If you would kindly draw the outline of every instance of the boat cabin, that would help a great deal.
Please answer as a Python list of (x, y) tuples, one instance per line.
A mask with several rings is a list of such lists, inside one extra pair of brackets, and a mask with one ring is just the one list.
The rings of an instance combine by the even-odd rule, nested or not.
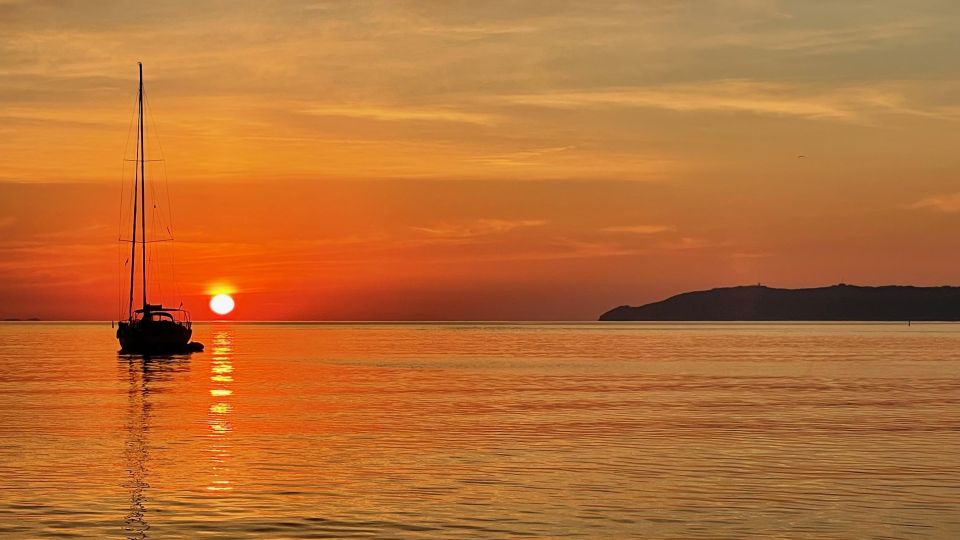
[(191, 322), (189, 314), (186, 310), (179, 308), (171, 308), (160, 305), (146, 304), (144, 308), (135, 310), (134, 317), (142, 321), (158, 322), (165, 321), (181, 324), (185, 324), (187, 327), (191, 326)]

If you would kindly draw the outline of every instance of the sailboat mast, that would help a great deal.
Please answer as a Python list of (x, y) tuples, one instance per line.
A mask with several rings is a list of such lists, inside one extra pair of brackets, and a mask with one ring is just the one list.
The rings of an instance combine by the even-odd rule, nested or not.
[(142, 272), (142, 289), (143, 309), (146, 310), (148, 302), (147, 297), (146, 254), (146, 234), (145, 217), (146, 213), (145, 198), (145, 180), (144, 167), (145, 163), (144, 144), (144, 124), (143, 91), (142, 63), (138, 62), (139, 70), (139, 131), (140, 161), (141, 229)]
[[(137, 202), (138, 192), (138, 183), (139, 177), (135, 163), (134, 172), (133, 216), (132, 223), (131, 252), (130, 259), (130, 277), (129, 294), (128, 317), (132, 319), (133, 315), (136, 257), (137, 221), (138, 206)], [(138, 88), (138, 139), (140, 134), (139, 132), (140, 114), (139, 97), (142, 93), (142, 64), (140, 67), (140, 85)], [(137, 161), (140, 161), (140, 145), (136, 146)]]

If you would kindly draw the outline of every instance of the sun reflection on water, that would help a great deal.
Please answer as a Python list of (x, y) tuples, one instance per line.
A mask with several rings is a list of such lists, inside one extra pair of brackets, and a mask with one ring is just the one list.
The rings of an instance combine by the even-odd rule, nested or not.
[(232, 344), (232, 335), (230, 327), (222, 327), (214, 333), (211, 354), (210, 381), (212, 386), (209, 391), (211, 397), (218, 398), (209, 406), (208, 413), (209, 437), (211, 442), (209, 453), (211, 465), (211, 479), (206, 488), (207, 491), (232, 491), (233, 487), (229, 478), (229, 462), (231, 455), (229, 436), (232, 431), (231, 418), (232, 406), (226, 399), (234, 393), (229, 387), (233, 381)]

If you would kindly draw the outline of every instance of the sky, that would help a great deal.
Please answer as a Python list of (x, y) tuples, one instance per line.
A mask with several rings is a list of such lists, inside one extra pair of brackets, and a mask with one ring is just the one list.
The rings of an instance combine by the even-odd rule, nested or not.
[(654, 301), (687, 290), (756, 283), (787, 287), (857, 284), (960, 285), (960, 64), (960, 5), (953, 1), (794, 1), (764, 0), (345, 2), (304, 1), (38, 2), (0, 0), (0, 317), (107, 320), (124, 316), (124, 237), (129, 238), (131, 122), (136, 112), (137, 62), (143, 61), (148, 109), (148, 160), (147, 178), (164, 221), (152, 234), (171, 228), (169, 278), (158, 268), (155, 298), (192, 309), (195, 320), (213, 317), (205, 303), (212, 292), (229, 291), (238, 303), (232, 318), (254, 320), (592, 320), (611, 307)]

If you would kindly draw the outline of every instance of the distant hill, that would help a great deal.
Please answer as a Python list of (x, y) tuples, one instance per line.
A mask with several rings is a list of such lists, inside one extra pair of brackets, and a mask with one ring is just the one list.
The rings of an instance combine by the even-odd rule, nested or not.
[(960, 287), (947, 286), (937, 287), (889, 286), (870, 287), (841, 284), (827, 287), (800, 289), (785, 289), (762, 286), (741, 286), (683, 293), (661, 301), (637, 307), (621, 306), (600, 315), (600, 321), (910, 321), (960, 321)]

